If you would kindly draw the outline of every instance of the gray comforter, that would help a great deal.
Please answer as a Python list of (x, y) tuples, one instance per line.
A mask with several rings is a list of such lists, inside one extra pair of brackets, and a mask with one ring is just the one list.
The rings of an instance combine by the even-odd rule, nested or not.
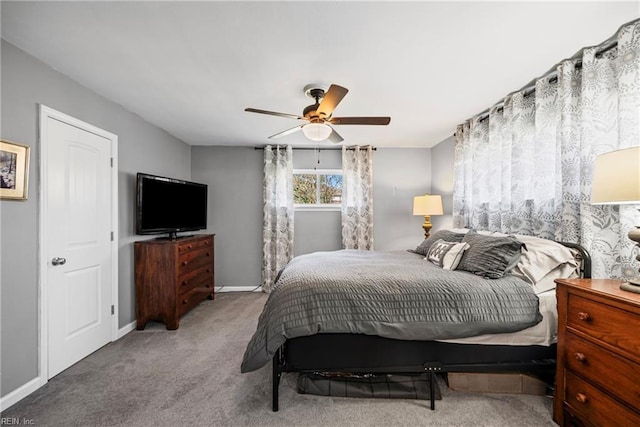
[(429, 340), (448, 339), (492, 333), (514, 332), (537, 324), (542, 318), (538, 308), (538, 299), (531, 286), (522, 280), (509, 275), (499, 279), (486, 279), (467, 272), (444, 270), (414, 254), (407, 252), (384, 252), (349, 250), (331, 252), (319, 252), (295, 257), (282, 271), (260, 315), (256, 332), (248, 344), (241, 367), (242, 372), (253, 371), (267, 364), (281, 345), (288, 339), (322, 333), (359, 333), (406, 340)]

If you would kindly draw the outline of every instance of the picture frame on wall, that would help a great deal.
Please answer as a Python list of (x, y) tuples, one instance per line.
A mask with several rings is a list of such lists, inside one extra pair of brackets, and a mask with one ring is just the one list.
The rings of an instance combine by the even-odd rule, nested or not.
[(27, 200), (30, 147), (26, 145), (0, 139), (0, 199), (9, 200), (19, 200), (23, 201)]

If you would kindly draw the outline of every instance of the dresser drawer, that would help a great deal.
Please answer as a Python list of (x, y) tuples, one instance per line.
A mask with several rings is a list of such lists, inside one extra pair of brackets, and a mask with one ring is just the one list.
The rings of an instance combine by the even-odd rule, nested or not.
[(180, 316), (195, 307), (197, 304), (208, 296), (212, 294), (212, 289), (203, 287), (198, 287), (193, 289), (185, 294), (180, 296), (178, 302), (178, 312)]
[(567, 313), (567, 327), (573, 328), (599, 340), (626, 351), (632, 354), (640, 354), (640, 315), (610, 306), (606, 306), (595, 301), (569, 293)]
[(182, 254), (178, 256), (177, 272), (179, 277), (187, 273), (195, 270), (201, 267), (208, 266), (213, 266), (213, 249), (205, 247)]
[(584, 378), (588, 378), (591, 382), (595, 383), (631, 406), (640, 406), (640, 365), (578, 337), (567, 332), (564, 351), (565, 355), (566, 367), (570, 370)]
[(182, 295), (188, 292), (195, 287), (207, 287), (207, 285), (211, 286), (213, 280), (212, 267), (213, 266), (207, 265), (196, 269), (179, 277), (177, 282), (178, 286), (178, 295)]
[(178, 245), (177, 250), (179, 254), (185, 253), (194, 250), (200, 249), (206, 247), (212, 247), (212, 238), (205, 238), (207, 239), (202, 239), (194, 241), (186, 242)]
[(603, 426), (636, 426), (640, 425), (640, 415), (624, 406), (608, 395), (603, 391), (598, 389), (570, 372), (566, 372), (566, 384), (565, 405), (567, 410), (582, 420), (586, 425)]

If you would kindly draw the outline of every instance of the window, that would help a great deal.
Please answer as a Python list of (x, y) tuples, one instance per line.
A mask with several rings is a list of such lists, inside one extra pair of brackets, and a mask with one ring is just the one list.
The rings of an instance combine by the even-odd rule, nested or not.
[(294, 170), (293, 175), (293, 179), (294, 203), (297, 208), (305, 208), (340, 209), (342, 201), (342, 170), (311, 170)]

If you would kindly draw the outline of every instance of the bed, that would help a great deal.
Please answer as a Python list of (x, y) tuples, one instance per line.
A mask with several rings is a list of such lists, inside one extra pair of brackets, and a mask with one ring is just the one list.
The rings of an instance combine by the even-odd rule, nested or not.
[(420, 374), (428, 376), (431, 387), (431, 409), (434, 409), (434, 374), (450, 372), (520, 372), (552, 377), (555, 368), (557, 315), (555, 311), (554, 277), (590, 276), (589, 254), (576, 244), (562, 244), (526, 236), (487, 235), (463, 230), (443, 230), (435, 233), (413, 251), (377, 252), (347, 250), (309, 254), (294, 258), (281, 272), (259, 319), (257, 330), (247, 347), (241, 368), (241, 372), (250, 372), (272, 362), (272, 410), (278, 411), (278, 387), (282, 372), (324, 372)]

